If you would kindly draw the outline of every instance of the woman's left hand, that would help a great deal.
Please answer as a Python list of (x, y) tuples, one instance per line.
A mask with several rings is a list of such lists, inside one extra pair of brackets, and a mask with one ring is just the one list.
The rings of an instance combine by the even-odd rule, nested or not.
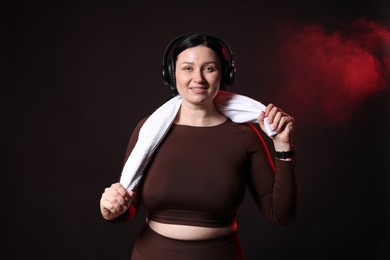
[(269, 104), (265, 109), (265, 110), (261, 112), (258, 118), (259, 125), (263, 131), (265, 131), (264, 118), (271, 124), (272, 129), (278, 133), (272, 137), (271, 137), (274, 142), (275, 148), (276, 150), (285, 151), (289, 151), (292, 147), (292, 139), (294, 127), (294, 118), (289, 115), (279, 108), (273, 105), (274, 104)]

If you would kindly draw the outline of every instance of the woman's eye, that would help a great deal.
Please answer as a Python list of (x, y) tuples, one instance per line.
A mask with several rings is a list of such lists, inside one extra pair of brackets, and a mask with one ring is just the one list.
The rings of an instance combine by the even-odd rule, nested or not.
[(209, 72), (211, 72), (215, 71), (215, 68), (213, 67), (206, 67), (205, 70)]
[(190, 67), (184, 67), (183, 70), (187, 71), (191, 71), (193, 69)]

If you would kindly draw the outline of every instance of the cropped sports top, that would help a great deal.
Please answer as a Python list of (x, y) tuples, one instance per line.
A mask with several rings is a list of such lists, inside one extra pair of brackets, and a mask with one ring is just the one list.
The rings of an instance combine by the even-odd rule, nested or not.
[[(258, 206), (266, 218), (281, 225), (288, 225), (294, 217), (294, 161), (277, 161), (274, 165), (263, 140), (249, 125), (235, 123), (228, 119), (222, 124), (210, 127), (198, 127), (182, 125), (173, 125), (155, 152), (148, 166), (134, 198), (133, 205), (136, 209), (142, 204), (148, 211), (149, 219), (164, 223), (201, 226), (208, 227), (221, 227), (230, 225), (236, 221), (237, 211), (244, 198), (247, 186)], [(143, 119), (137, 126), (133, 133), (128, 146), (126, 159), (137, 141), (137, 134), (144, 121)]]

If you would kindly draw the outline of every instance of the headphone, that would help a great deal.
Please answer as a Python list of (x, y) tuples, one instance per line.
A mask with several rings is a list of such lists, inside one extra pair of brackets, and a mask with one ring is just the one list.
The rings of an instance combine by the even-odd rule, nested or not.
[(168, 58), (171, 51), (178, 43), (187, 38), (191, 36), (198, 35), (204, 37), (210, 37), (218, 41), (222, 46), (226, 50), (227, 50), (231, 61), (222, 61), (222, 70), (220, 90), (224, 90), (226, 86), (233, 86), (235, 75), (236, 70), (233, 51), (230, 47), (223, 39), (208, 33), (186, 33), (174, 39), (169, 43), (164, 52), (163, 59), (162, 74), (164, 85), (170, 86), (171, 90), (177, 93), (176, 87), (175, 70), (175, 66), (176, 60), (173, 58)]

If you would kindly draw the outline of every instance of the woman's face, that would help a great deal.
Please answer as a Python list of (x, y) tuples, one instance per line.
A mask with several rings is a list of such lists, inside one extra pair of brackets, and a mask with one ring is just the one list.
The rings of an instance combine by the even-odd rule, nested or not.
[(209, 102), (213, 100), (219, 90), (221, 75), (221, 63), (219, 58), (213, 50), (205, 46), (200, 45), (185, 50), (178, 55), (176, 63), (176, 82), (177, 90), (184, 100), (194, 104), (201, 104)]

